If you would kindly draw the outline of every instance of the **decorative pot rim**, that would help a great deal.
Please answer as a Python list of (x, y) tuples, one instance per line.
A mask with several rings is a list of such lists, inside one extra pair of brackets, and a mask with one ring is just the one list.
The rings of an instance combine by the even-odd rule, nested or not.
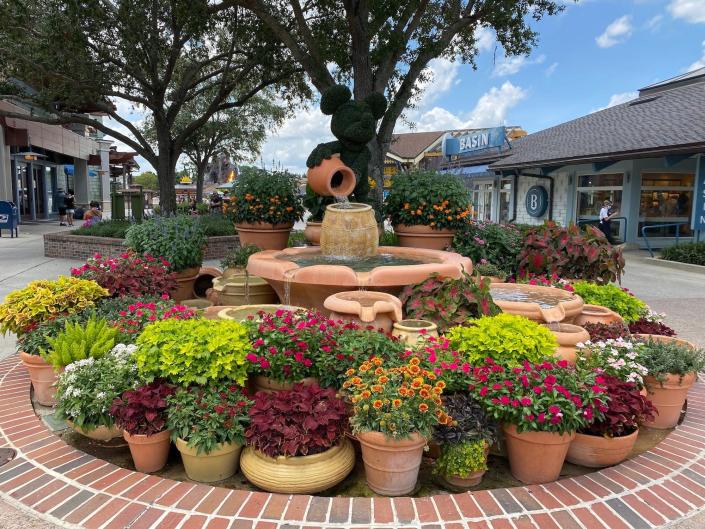
[(155, 433), (151, 435), (141, 434), (130, 434), (127, 430), (123, 430), (123, 437), (128, 443), (144, 445), (145, 444), (155, 444), (161, 442), (166, 438), (168, 438), (172, 435), (170, 430), (164, 430)]
[[(400, 300), (396, 297), (388, 293), (376, 291), (346, 291), (333, 294), (327, 297), (324, 301), (324, 307), (330, 311), (342, 314), (354, 314), (359, 316), (360, 320), (366, 323), (374, 322), (378, 314), (393, 313), (394, 317), (392, 319), (397, 321), (402, 319), (402, 306)], [(363, 305), (360, 301), (364, 299), (373, 301), (371, 306)]]
[(290, 230), (294, 227), (294, 222), (276, 223), (277, 224), (263, 222), (251, 223), (242, 222), (244, 223), (235, 223), (236, 229), (244, 231), (266, 231), (277, 232)]
[(609, 315), (615, 312), (610, 309), (603, 306), (592, 304), (584, 304), (582, 310), (582, 314), (595, 315)]
[(387, 446), (395, 448), (406, 447), (410, 447), (415, 448), (419, 446), (425, 446), (429, 440), (418, 432), (413, 432), (407, 437), (396, 439), (387, 437), (384, 433), (373, 431), (357, 432), (354, 437), (362, 444), (379, 446)]
[(175, 272), (177, 281), (187, 281), (198, 276), (202, 267), (200, 265), (198, 266), (189, 267), (179, 272)]
[[(437, 330), (438, 327), (437, 324), (429, 320), (417, 319), (404, 319), (393, 323), (394, 328), (401, 330), (413, 331), (417, 332), (422, 329), (433, 330)], [(409, 322), (423, 322), (425, 325), (409, 325), (408, 321)]]
[[(516, 425), (509, 423), (504, 423), (502, 428), (506, 435), (520, 439), (524, 442), (533, 444), (552, 445), (560, 445), (569, 443), (575, 438), (576, 432), (567, 432), (563, 433), (542, 431), (534, 431), (518, 432)], [(529, 437), (537, 438), (537, 437), (541, 439), (533, 439)]]
[(251, 453), (260, 459), (273, 464), (284, 464), (290, 466), (303, 466), (327, 460), (336, 456), (347, 447), (345, 446), (350, 443), (349, 439), (343, 435), (336, 444), (324, 451), (319, 453), (302, 456), (282, 456), (270, 457), (254, 447), (249, 445), (244, 448), (252, 452)]
[(188, 446), (188, 442), (179, 437), (176, 437), (175, 444), (178, 450), (183, 454), (196, 457), (215, 457), (227, 454), (236, 451), (244, 446), (234, 441), (227, 443), (220, 443), (211, 451), (207, 453), (205, 452), (198, 453), (197, 448)]
[(654, 375), (646, 375), (644, 378), (644, 385), (648, 387), (659, 389), (682, 389), (691, 387), (696, 382), (698, 374), (697, 372), (690, 372), (683, 375), (668, 373), (664, 381), (659, 381)]
[(33, 355), (21, 350), (18, 351), (20, 358), (23, 363), (32, 365), (34, 367), (49, 367), (53, 368), (53, 366), (45, 360), (39, 355)]
[(619, 436), (615, 437), (606, 437), (602, 435), (593, 434), (576, 431), (575, 436), (576, 441), (579, 438), (603, 439), (606, 441), (619, 440), (630, 439), (638, 435), (640, 430), (639, 430), (638, 426), (634, 431), (626, 435)]
[(435, 228), (437, 227), (423, 224), (408, 225), (404, 224), (395, 224), (393, 227), (394, 232), (398, 234), (411, 234), (420, 237), (444, 237), (455, 234), (457, 230), (448, 228)]

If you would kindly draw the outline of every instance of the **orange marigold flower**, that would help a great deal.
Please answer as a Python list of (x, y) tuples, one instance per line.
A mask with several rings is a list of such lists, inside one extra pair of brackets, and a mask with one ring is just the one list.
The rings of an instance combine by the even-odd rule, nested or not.
[(411, 365), (418, 366), (420, 362), (420, 361), (418, 357), (414, 357), (410, 359), (409, 364)]
[(353, 375), (354, 375), (355, 371), (353, 368), (349, 368), (345, 373), (345, 375), (349, 377)]
[(382, 361), (380, 358), (376, 357), (371, 361), (377, 366), (381, 366), (383, 362)]
[(409, 369), (410, 372), (415, 375), (420, 373), (421, 370), (420, 369), (417, 365), (412, 365)]
[(442, 403), (442, 400), (438, 397), (434, 397), (433, 400), (434, 404), (439, 405), (439, 407)]
[(358, 384), (362, 382), (362, 379), (359, 377), (354, 377), (351, 379), (351, 383), (356, 384)]
[(381, 400), (375, 400), (373, 403), (373, 407), (377, 409), (381, 408), (383, 404)]
[(415, 395), (415, 391), (412, 389), (408, 389), (406, 392), (407, 396), (412, 397)]
[(424, 384), (422, 387), (427, 390), (430, 391), (432, 387), (430, 384)]
[(426, 399), (430, 397), (430, 394), (428, 390), (426, 389), (422, 389), (419, 391), (419, 395), (423, 398)]
[(443, 390), (443, 389), (439, 387), (435, 387), (434, 386), (433, 391), (436, 395), (438, 395), (442, 394)]
[(351, 386), (351, 382), (349, 380), (344, 382), (342, 387), (345, 388), (349, 388)]
[(424, 379), (420, 377), (417, 377), (413, 379), (411, 385), (412, 387), (417, 388), (421, 387), (424, 383)]
[(381, 375), (384, 371), (384, 369), (380, 367), (379, 367), (375, 369), (374, 374), (377, 375)]
[(425, 413), (429, 408), (427, 404), (423, 403), (421, 403), (418, 408), (420, 412)]
[(383, 375), (378, 378), (378, 382), (381, 384), (386, 384), (388, 381), (389, 383), (389, 378), (387, 376)]
[(435, 380), (437, 378), (435, 374), (431, 372), (430, 372), (426, 374), (426, 377), (430, 380)]
[(376, 392), (378, 393), (383, 391), (383, 386), (379, 385), (375, 385), (371, 386), (372, 391)]
[(446, 387), (446, 383), (444, 381), (440, 380), (435, 384), (437, 388), (438, 387), (444, 389)]
[(370, 398), (371, 394), (371, 392), (367, 390), (366, 390), (361, 393), (361, 397), (364, 399)]
[(394, 399), (392, 402), (393, 407), (398, 408), (400, 405), (401, 407), (401, 400), (399, 399)]
[(401, 387), (400, 389), (399, 387), (398, 394), (401, 396), (406, 396), (407, 394), (407, 389), (403, 387)]

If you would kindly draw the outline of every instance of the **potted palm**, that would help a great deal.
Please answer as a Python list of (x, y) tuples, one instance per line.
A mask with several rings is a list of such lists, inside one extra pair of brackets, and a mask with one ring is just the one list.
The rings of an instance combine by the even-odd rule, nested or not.
[(360, 442), (368, 486), (376, 493), (389, 496), (408, 495), (415, 488), (424, 448), (436, 424), (449, 424), (451, 419), (444, 410), (441, 398), (445, 384), (432, 372), (421, 368), (419, 358), (413, 357), (399, 367), (389, 367), (380, 357), (374, 357), (354, 369), (347, 370), (348, 379), (343, 383), (343, 388), (353, 407), (353, 416), (350, 421), (355, 436)]
[(118, 329), (112, 326), (104, 319), (91, 316), (84, 322), (67, 320), (64, 325), (64, 329), (54, 337), (47, 339), (48, 347), (41, 351), (42, 358), (53, 367), (56, 372), (60, 371), (73, 362), (90, 358), (101, 358), (111, 350), (116, 342)]
[(248, 446), (244, 449), (241, 460), (241, 468), (246, 478), (256, 486), (267, 491), (292, 494), (309, 494), (323, 491), (339, 483), (350, 473), (355, 463), (354, 449), (345, 435), (345, 431), (348, 420), (344, 402), (337, 397), (334, 388), (323, 389), (316, 385), (297, 384), (290, 390), (269, 393), (261, 392), (256, 395), (254, 404), (250, 410), (250, 424), (245, 434)]
[(123, 435), (129, 446), (136, 470), (147, 473), (155, 472), (163, 468), (166, 463), (169, 453), (171, 432), (166, 429), (166, 422), (167, 398), (174, 393), (174, 387), (159, 381), (155, 381), (124, 392), (112, 402), (109, 412), (118, 427), (124, 430)]
[(299, 191), (299, 184), (296, 176), (286, 171), (269, 171), (252, 167), (243, 167), (235, 182), (231, 195), (231, 203), (234, 203), (234, 223), (242, 245), (255, 245), (265, 250), (281, 250), (287, 246), (289, 235), (295, 222), (302, 219), (303, 206)]
[(173, 217), (157, 217), (132, 226), (126, 231), (125, 244), (134, 251), (143, 254), (148, 254), (160, 258), (170, 271), (175, 273), (177, 288), (171, 292), (171, 297), (178, 301), (194, 298), (193, 287), (200, 270), (207, 241), (206, 235), (202, 225), (197, 219), (190, 216), (180, 215)]
[(689, 390), (697, 379), (697, 374), (705, 365), (705, 351), (697, 348), (691, 343), (674, 337), (653, 335), (635, 335), (634, 338), (643, 340), (644, 346), (639, 355), (639, 361), (648, 369), (648, 374), (644, 380), (648, 395), (657, 411), (657, 416), (652, 420), (644, 422), (646, 426), (659, 429), (673, 428), (678, 424)]
[(418, 170), (399, 174), (394, 176), (391, 190), (385, 201), (384, 211), (392, 224), (400, 246), (444, 250), (451, 246), (455, 231), (463, 227), (469, 219), (471, 201), (468, 189), (457, 175), (426, 170)]
[(474, 396), (485, 408), (489, 415), (502, 422), (511, 474), (523, 483), (534, 484), (554, 481), (558, 478), (568, 450), (577, 430), (590, 424), (599, 413), (607, 410), (605, 389), (596, 373), (586, 375), (580, 374), (564, 360), (554, 363), (547, 360), (533, 364), (526, 361), (519, 366), (508, 368), (488, 359), (484, 364), (476, 367), (472, 373), (470, 388)]
[(601, 378), (609, 396), (606, 410), (591, 424), (579, 430), (569, 448), (566, 460), (572, 463), (593, 468), (599, 468), (617, 464), (626, 459), (636, 442), (639, 430), (638, 423), (654, 419), (654, 410), (652, 404), (640, 392), (638, 385), (634, 382), (626, 382), (616, 376), (605, 374)]
[(187, 476), (193, 480), (203, 482), (214, 482), (228, 478), (237, 472), (240, 454), (244, 441), (245, 428), (249, 421), (248, 412), (252, 402), (240, 387), (223, 382), (199, 386), (191, 386), (177, 389), (175, 393), (167, 398), (167, 427), (181, 455)]

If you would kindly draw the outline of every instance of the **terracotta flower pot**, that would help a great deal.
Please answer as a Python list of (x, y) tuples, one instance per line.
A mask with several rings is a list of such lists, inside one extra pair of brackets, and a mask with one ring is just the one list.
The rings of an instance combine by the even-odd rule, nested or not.
[(644, 426), (657, 429), (667, 429), (674, 428), (679, 422), (682, 410), (687, 397), (688, 392), (695, 382), (697, 378), (696, 373), (688, 373), (682, 377), (679, 375), (668, 374), (663, 382), (659, 382), (655, 377), (649, 376), (644, 377), (644, 381), (648, 394), (647, 398), (651, 401), (658, 412), (652, 421), (643, 422)]
[(528, 484), (538, 484), (554, 481), (558, 478), (572, 440), (575, 436), (575, 432), (563, 434), (548, 432), (529, 432), (519, 433), (514, 424), (505, 424), (503, 428), (508, 456), (512, 475), (521, 482)]
[(194, 295), (198, 298), (206, 298), (208, 290), (212, 288), (214, 279), (220, 277), (224, 274), (219, 268), (211, 267), (201, 267), (194, 283)]
[(257, 223), (240, 223), (235, 225), (236, 229), (238, 233), (241, 246), (254, 245), (264, 250), (281, 250), (287, 247), (290, 233), (293, 227), (293, 222), (275, 224), (259, 222)]
[(34, 391), (35, 400), (40, 404), (44, 406), (53, 406), (56, 404), (55, 393), (55, 386), (58, 377), (52, 366), (44, 360), (41, 356), (28, 354), (21, 350), (19, 355), (22, 362), (28, 372)]
[(251, 447), (244, 448), (240, 463), (242, 472), (249, 481), (261, 489), (271, 492), (291, 494), (310, 494), (324, 491), (336, 485), (345, 479), (355, 465), (355, 453), (351, 443), (345, 436), (338, 444), (321, 453), (305, 456), (272, 458)]
[(175, 443), (177, 448), (181, 454), (185, 471), (190, 480), (208, 483), (223, 480), (233, 475), (237, 472), (242, 445), (235, 443), (220, 443), (214, 450), (207, 454), (202, 451), (199, 455), (196, 449), (188, 446), (188, 443), (178, 437)]
[(558, 346), (553, 356), (559, 359), (567, 360), (573, 366), (576, 362), (576, 344), (590, 341), (590, 335), (585, 329), (577, 325), (560, 323), (558, 324), (544, 324), (555, 336), (558, 342)]
[(356, 184), (355, 172), (342, 162), (338, 156), (332, 156), (331, 158), (325, 159), (317, 166), (308, 169), (307, 174), (308, 184), (315, 193), (321, 196), (348, 196), (354, 191)]
[(394, 231), (397, 237), (398, 246), (439, 250), (445, 250), (451, 246), (455, 232), (454, 230), (446, 229), (435, 229), (429, 226), (417, 225), (412, 226), (402, 224), (394, 226)]
[(449, 484), (455, 487), (465, 489), (473, 487), (479, 485), (481, 482), (486, 470), (481, 470), (469, 474), (468, 476), (464, 477), (457, 476), (453, 475), (449, 476), (444, 476), (443, 479)]
[(597, 323), (608, 324), (623, 321), (622, 317), (617, 313), (608, 308), (597, 305), (584, 304), (581, 313), (577, 315), (574, 321), (574, 325), (582, 326), (588, 323)]
[(609, 438), (599, 435), (592, 435), (577, 433), (569, 448), (566, 458), (568, 462), (590, 468), (601, 468), (618, 464), (626, 459), (634, 446), (638, 436), (638, 429), (626, 436)]
[(407, 319), (393, 323), (392, 335), (398, 338), (401, 342), (406, 343), (409, 347), (413, 346), (421, 339), (429, 337), (439, 337), (436, 323), (425, 320)]
[(310, 385), (318, 384), (318, 379), (314, 377), (307, 377), (296, 381), (286, 382), (279, 381), (266, 376), (258, 375), (253, 377), (252, 382), (252, 388), (255, 393), (260, 392), (265, 392), (269, 393), (279, 391), (290, 390), (298, 383), (302, 383), (307, 386)]
[(194, 285), (199, 273), (200, 267), (192, 267), (176, 274), (177, 288), (171, 295), (172, 299), (178, 302), (188, 299), (194, 298)]
[(231, 274), (226, 277), (216, 278), (213, 282), (213, 288), (217, 295), (218, 304), (229, 306), (249, 305), (272, 304), (277, 303), (279, 299), (276, 293), (270, 285), (265, 280), (260, 277), (247, 274), (243, 272), (240, 274)]
[(76, 432), (86, 437), (97, 441), (106, 442), (118, 437), (123, 437), (123, 429), (115, 425), (108, 427), (102, 425), (92, 429), (89, 429), (75, 425), (72, 421), (67, 420), (66, 423)]
[(304, 230), (304, 235), (306, 239), (311, 245), (316, 246), (320, 246), (321, 230), (322, 222), (317, 222), (308, 220), (306, 226)]
[(376, 493), (387, 496), (402, 496), (410, 493), (415, 489), (423, 453), (427, 440), (418, 433), (413, 433), (409, 438), (401, 439), (388, 439), (384, 434), (377, 432), (365, 432), (357, 434), (357, 438), (360, 442), (368, 486)]
[(335, 320), (339, 319), (354, 322), (364, 326), (371, 326), (377, 329), (382, 328), (386, 332), (391, 332), (393, 323), (402, 320), (402, 304), (398, 298), (388, 293), (372, 291), (350, 291), (333, 294), (324, 300), (324, 307), (331, 311), (330, 317)]
[(148, 473), (156, 472), (165, 466), (169, 454), (170, 444), (170, 431), (166, 430), (149, 436), (138, 434), (132, 435), (124, 430), (123, 437), (127, 442), (137, 471)]
[(189, 308), (196, 309), (197, 312), (201, 312), (206, 309), (213, 306), (213, 302), (206, 299), (200, 298), (191, 299), (183, 300), (181, 304)]

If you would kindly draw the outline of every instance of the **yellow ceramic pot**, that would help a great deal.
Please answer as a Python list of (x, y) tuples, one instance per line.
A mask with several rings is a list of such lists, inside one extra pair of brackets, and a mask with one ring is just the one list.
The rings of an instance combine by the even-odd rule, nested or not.
[(188, 446), (187, 442), (178, 437), (176, 441), (176, 446), (181, 454), (186, 474), (192, 480), (206, 483), (224, 480), (237, 472), (242, 445), (235, 443), (220, 443), (214, 450), (207, 454), (203, 452), (199, 454), (196, 449)]

